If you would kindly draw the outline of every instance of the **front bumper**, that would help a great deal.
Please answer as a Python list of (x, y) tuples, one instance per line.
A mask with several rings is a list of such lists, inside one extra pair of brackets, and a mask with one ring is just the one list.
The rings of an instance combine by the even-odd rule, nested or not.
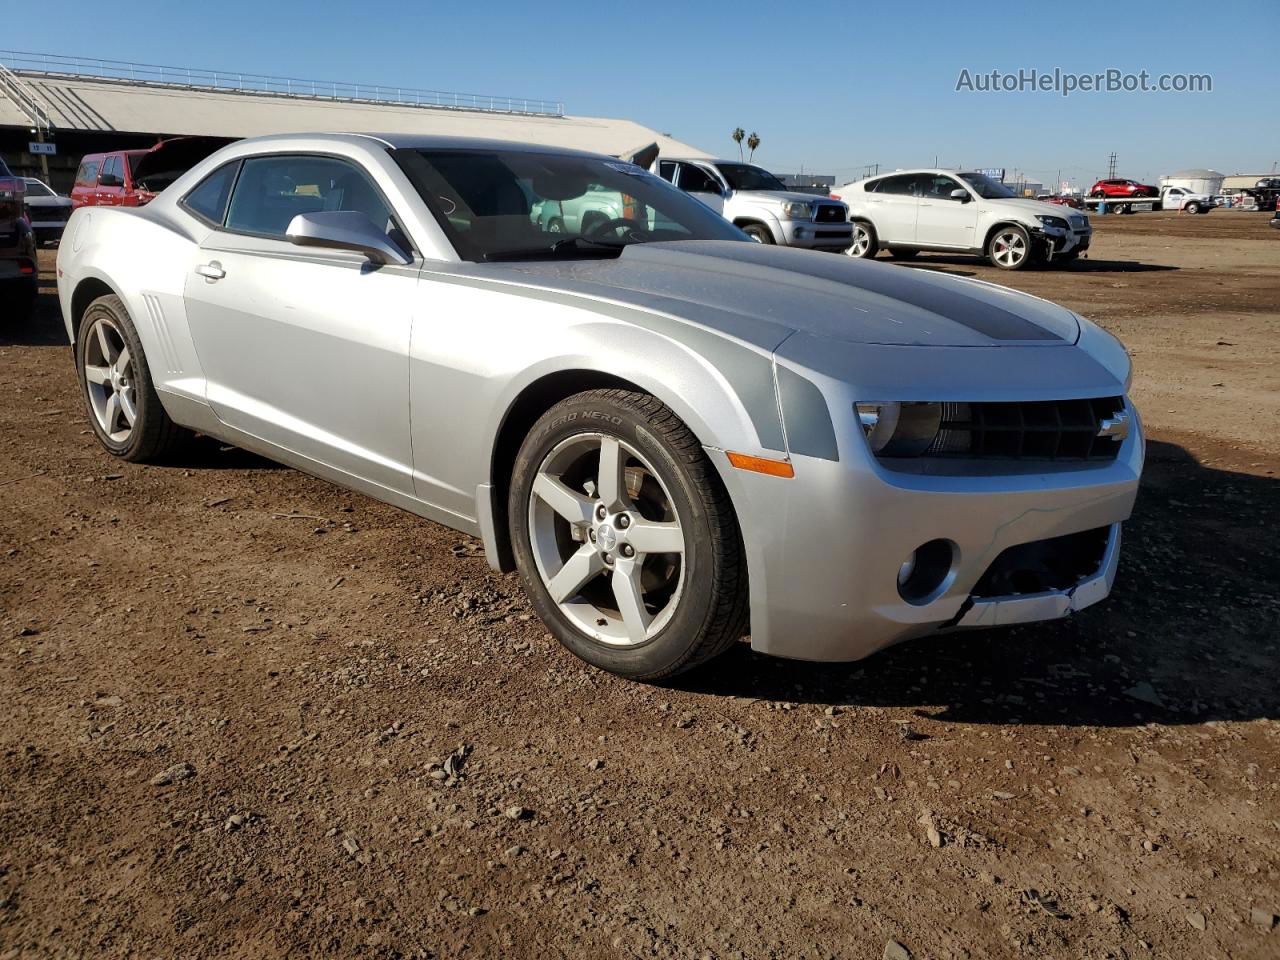
[(1085, 252), (1091, 244), (1092, 228), (1088, 227), (1081, 229), (1070, 228), (1066, 229), (1044, 225), (1032, 229), (1033, 236), (1044, 244), (1044, 253), (1050, 261), (1054, 256), (1071, 252)]
[[(752, 648), (766, 654), (813, 661), (854, 661), (901, 641), (945, 631), (1060, 618), (1102, 599), (1110, 592), (1118, 560), (1120, 523), (1130, 516), (1145, 455), (1141, 426), (1130, 404), (1133, 427), (1113, 462), (1079, 464), (1009, 463), (1003, 475), (992, 475), (996, 462), (975, 463), (972, 473), (901, 472), (887, 469), (871, 456), (861, 438), (843, 443), (839, 462), (793, 455), (795, 478), (788, 480), (736, 473), (747, 513), (742, 518), (751, 565)], [(973, 592), (994, 562), (1009, 547), (1108, 527), (1109, 537), (1101, 565), (1075, 583), (1038, 594), (976, 597)], [(922, 545), (940, 538), (953, 546), (951, 566), (937, 591), (924, 602), (907, 602), (898, 589), (899, 568)]]
[(803, 248), (837, 251), (843, 251), (853, 244), (853, 229), (851, 223), (818, 223), (811, 221), (780, 221), (779, 225), (783, 236), (782, 242), (786, 245)]

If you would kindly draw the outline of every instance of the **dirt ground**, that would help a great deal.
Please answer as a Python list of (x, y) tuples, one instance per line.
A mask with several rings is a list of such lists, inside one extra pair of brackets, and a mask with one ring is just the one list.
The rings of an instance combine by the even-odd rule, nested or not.
[(531, 613), (514, 577), (491, 574), (473, 540), (211, 441), (178, 466), (140, 467), (111, 460), (88, 432), (50, 286), (35, 322), (0, 333), (0, 957), (327, 957), (1278, 958), (1280, 947), (1280, 686), (1276, 685), (1280, 614), (1280, 236), (1259, 214), (1100, 217), (1093, 256), (1070, 269), (1007, 275), (969, 258), (922, 257), (914, 264), (1013, 285), (1080, 310), (1123, 337), (1137, 359), (1135, 394), (1152, 437), (1148, 466), (1113, 598), (1065, 622), (915, 642), (852, 665), (816, 665), (770, 660), (743, 648), (666, 688), (628, 683), (586, 668), (558, 647)]

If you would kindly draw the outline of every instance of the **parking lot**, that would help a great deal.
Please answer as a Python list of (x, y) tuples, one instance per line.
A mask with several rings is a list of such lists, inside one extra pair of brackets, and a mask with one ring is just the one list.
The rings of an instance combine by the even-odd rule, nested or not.
[(743, 649), (665, 687), (630, 683), (584, 666), (550, 638), (511, 577), (491, 573), (476, 542), (334, 486), (211, 442), (172, 467), (139, 467), (109, 458), (88, 430), (52, 287), (53, 251), (40, 255), (47, 282), (33, 323), (0, 329), (0, 497), (0, 952), (5, 956), (494, 956), (879, 958), (892, 939), (916, 957), (1265, 958), (1280, 949), (1280, 688), (1276, 683), (1280, 613), (1280, 235), (1261, 214), (1098, 216), (1091, 255), (1067, 270), (998, 271), (973, 258), (930, 256), (891, 269), (938, 269), (1014, 286), (1085, 313), (1122, 338), (1136, 360), (1134, 395), (1150, 435), (1147, 470), (1112, 598), (1068, 621), (919, 641), (847, 666), (769, 660)]

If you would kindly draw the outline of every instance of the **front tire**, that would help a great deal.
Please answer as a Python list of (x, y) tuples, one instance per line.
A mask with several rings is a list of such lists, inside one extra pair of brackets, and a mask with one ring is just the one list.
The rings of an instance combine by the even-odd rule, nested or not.
[(987, 255), (990, 262), (999, 269), (1014, 271), (1026, 268), (1032, 261), (1032, 246), (1029, 234), (1024, 228), (1015, 224), (999, 227), (992, 235), (987, 246)]
[(164, 459), (180, 447), (192, 434), (169, 419), (156, 393), (142, 346), (128, 312), (118, 296), (108, 295), (94, 300), (83, 314), (77, 336), (75, 354), (76, 366), (90, 424), (103, 447), (113, 455), (132, 462), (151, 462)]
[(870, 222), (855, 220), (853, 224), (853, 242), (846, 252), (848, 256), (861, 259), (873, 259), (878, 251), (878, 241), (875, 229)]
[(534, 424), (517, 455), (508, 503), (510, 533), (523, 586), (539, 616), (568, 651), (596, 667), (630, 679), (652, 680), (672, 676), (720, 654), (744, 635), (747, 615), (746, 564), (736, 518), (723, 484), (696, 437), (670, 409), (650, 395), (618, 389), (582, 392), (555, 405)]
[(744, 233), (751, 237), (761, 244), (772, 245), (776, 242), (771, 232), (765, 225), (758, 223), (748, 223), (741, 227)]
[(1184, 205), (1183, 210), (1190, 214), (1197, 214), (1201, 212), (1201, 208), (1199, 202), (1192, 201)]

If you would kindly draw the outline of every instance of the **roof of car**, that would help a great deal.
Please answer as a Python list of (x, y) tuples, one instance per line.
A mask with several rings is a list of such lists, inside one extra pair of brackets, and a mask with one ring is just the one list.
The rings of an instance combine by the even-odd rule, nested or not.
[(319, 141), (355, 143), (368, 144), (371, 140), (392, 149), (445, 149), (468, 150), (499, 150), (511, 152), (552, 153), (592, 157), (600, 157), (604, 155), (576, 149), (495, 139), (443, 136), (437, 135), (326, 132), (269, 135), (241, 140), (239, 144), (266, 143), (279, 140), (293, 141), (313, 139)]

